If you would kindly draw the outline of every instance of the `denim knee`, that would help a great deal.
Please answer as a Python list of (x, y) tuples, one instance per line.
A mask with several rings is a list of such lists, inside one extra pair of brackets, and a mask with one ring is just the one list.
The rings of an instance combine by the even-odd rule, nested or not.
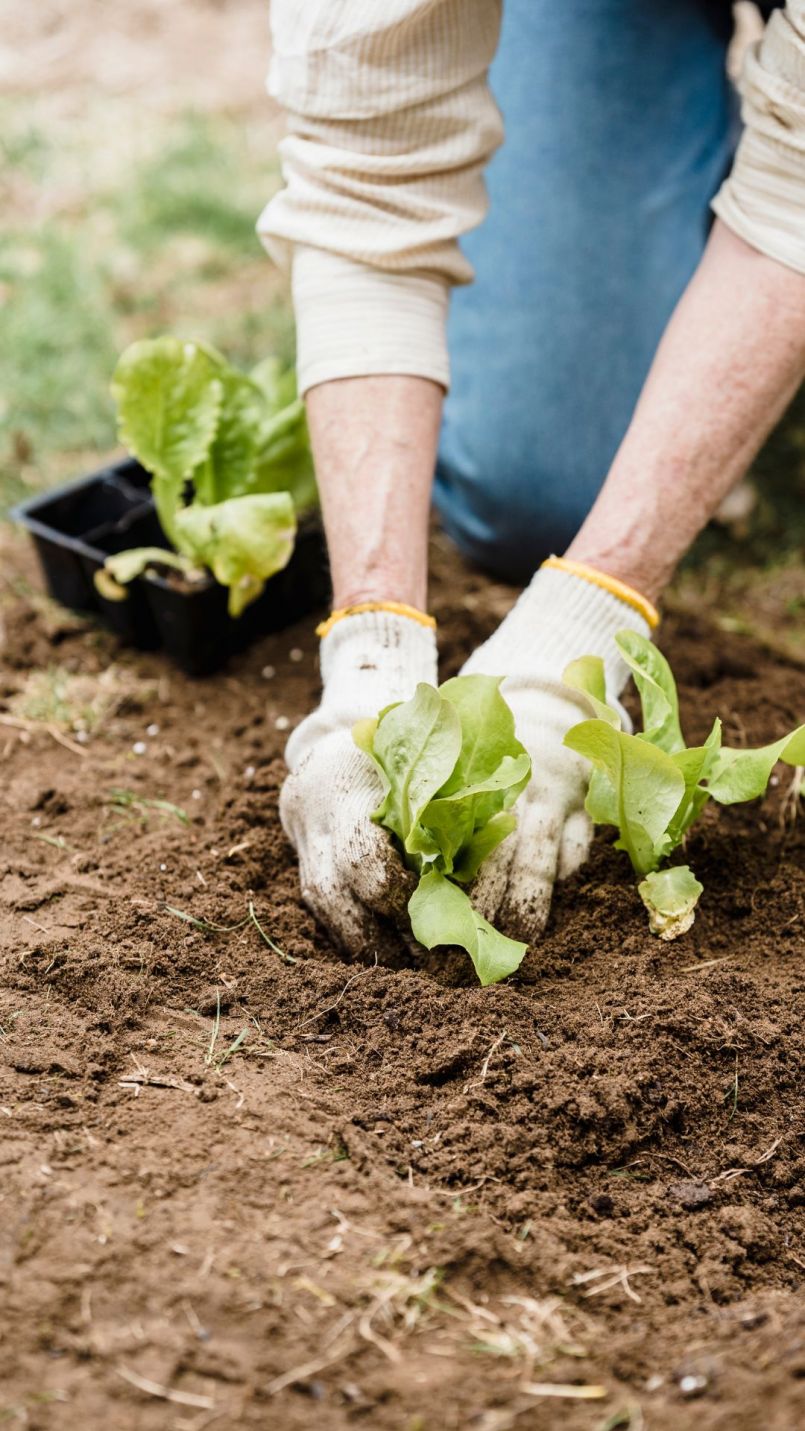
[(435, 502), (443, 527), (465, 557), (499, 579), (524, 585), (547, 556), (562, 553), (573, 539), (594, 500), (600, 482), (586, 482), (579, 473), (575, 482), (559, 481), (533, 461), (503, 464), (491, 454), (485, 454), (480, 462), (466, 464), (462, 471), (443, 457), (436, 467)]
[(462, 244), (476, 271), (476, 283), (453, 293), (448, 330), (453, 384), (445, 407), (435, 496), (447, 529), (466, 553), (503, 577), (527, 578), (546, 554), (564, 550), (587, 515), (627, 427), (654, 352), (676, 302), (700, 259), (709, 228), (709, 203), (728, 166), (735, 136), (733, 100), (725, 71), (725, 42), (701, 0), (646, 5), (645, 0), (565, 0), (506, 0), (501, 41), (490, 79), (505, 120), (506, 140), (488, 168), (489, 216)]

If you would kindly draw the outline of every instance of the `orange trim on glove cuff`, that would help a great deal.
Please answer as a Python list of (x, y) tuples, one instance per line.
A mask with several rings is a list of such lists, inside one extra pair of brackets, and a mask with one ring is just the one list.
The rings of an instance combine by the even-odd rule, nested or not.
[(436, 629), (436, 622), (434, 617), (407, 604), (393, 601), (370, 601), (335, 610), (316, 627), (316, 635), (323, 639), (339, 621), (351, 616), (371, 612), (383, 612), (406, 617), (429, 629)]
[(565, 558), (551, 556), (542, 563), (543, 567), (565, 571), (591, 583), (609, 592), (638, 612), (647, 622), (651, 629), (656, 629), (660, 620), (659, 613), (652, 603), (640, 593), (618, 579), (601, 572), (594, 568)]

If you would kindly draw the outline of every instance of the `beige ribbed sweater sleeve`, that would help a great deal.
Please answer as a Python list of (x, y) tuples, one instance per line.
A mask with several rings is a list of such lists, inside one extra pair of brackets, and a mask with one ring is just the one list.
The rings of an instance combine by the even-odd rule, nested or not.
[(374, 373), (416, 374), (449, 385), (445, 324), (449, 286), (470, 281), (473, 271), (458, 247), (458, 236), (479, 223), (486, 212), (483, 166), (502, 138), (502, 124), (485, 80), (499, 34), (501, 0), (271, 0), (272, 57), (267, 88), (287, 112), (287, 134), (279, 146), (285, 185), (263, 212), (257, 228), (270, 254), (285, 267), (291, 265), (301, 391), (332, 378)]
[(762, 39), (748, 51), (740, 84), (745, 128), (732, 170), (713, 203), (714, 210), (730, 229), (755, 248), (798, 272), (805, 273), (805, 0), (789, 0), (785, 8), (772, 14)]
[[(300, 390), (334, 378), (379, 373), (416, 374), (449, 385), (445, 322), (450, 285), (471, 281), (472, 272), (458, 245), (459, 236), (480, 222), (486, 210), (483, 167), (502, 139), (502, 123), (486, 82), (499, 34), (501, 0), (271, 0), (272, 56), (268, 87), (287, 112), (287, 134), (279, 146), (285, 185), (264, 210), (257, 228), (268, 250), (281, 265), (292, 267)], [(805, 0), (789, 0), (785, 10), (774, 13), (763, 39), (748, 54), (742, 85), (745, 130), (732, 172), (712, 204), (723, 222), (752, 246), (794, 269), (805, 273)]]

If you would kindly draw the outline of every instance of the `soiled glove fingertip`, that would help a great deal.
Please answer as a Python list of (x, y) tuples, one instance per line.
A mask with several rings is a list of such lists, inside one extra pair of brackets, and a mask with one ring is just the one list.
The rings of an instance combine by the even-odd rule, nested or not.
[(549, 917), (551, 905), (552, 887), (544, 884), (532, 888), (525, 894), (507, 894), (500, 907), (498, 915), (498, 925), (502, 932), (510, 937), (533, 946), (543, 933)]
[(416, 877), (405, 865), (401, 856), (394, 846), (391, 835), (375, 825), (368, 846), (364, 843), (351, 860), (351, 887), (361, 902), (369, 908), (387, 917), (397, 919), (405, 913), (408, 902), (417, 885)]

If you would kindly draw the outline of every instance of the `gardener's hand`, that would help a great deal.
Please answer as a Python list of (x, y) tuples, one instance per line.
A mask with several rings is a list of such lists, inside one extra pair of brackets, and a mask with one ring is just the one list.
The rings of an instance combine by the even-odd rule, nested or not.
[(298, 853), (302, 896), (309, 908), (343, 947), (353, 953), (377, 937), (376, 916), (401, 914), (411, 890), (400, 857), (392, 847), (390, 835), (369, 820), (371, 813), (381, 803), (383, 791), (372, 761), (353, 744), (352, 727), (359, 719), (376, 715), (386, 705), (411, 698), (418, 682), (436, 683), (436, 645), (434, 632), (406, 616), (374, 611), (343, 617), (321, 641), (321, 664), (323, 687), (321, 704), (293, 733), (285, 750), (289, 773), (281, 792), (280, 813), (283, 828)]
[(604, 661), (609, 702), (617, 701), (628, 679), (628, 670), (615, 645), (614, 634), (626, 628), (650, 635), (649, 621), (631, 603), (631, 596), (651, 614), (653, 608), (625, 587), (619, 596), (588, 578), (562, 566), (543, 566), (494, 635), (471, 656), (461, 672), (506, 676), (501, 689), (514, 712), (516, 732), (534, 763), (531, 781), (515, 807), (519, 825), (484, 864), (472, 892), (473, 902), (487, 919), (528, 942), (540, 935), (548, 916), (554, 883), (572, 874), (587, 857), (593, 830), (584, 808), (590, 769), (588, 762), (562, 745), (567, 729), (593, 714), (582, 696), (562, 684), (562, 672), (571, 661), (583, 655), (599, 655)]

